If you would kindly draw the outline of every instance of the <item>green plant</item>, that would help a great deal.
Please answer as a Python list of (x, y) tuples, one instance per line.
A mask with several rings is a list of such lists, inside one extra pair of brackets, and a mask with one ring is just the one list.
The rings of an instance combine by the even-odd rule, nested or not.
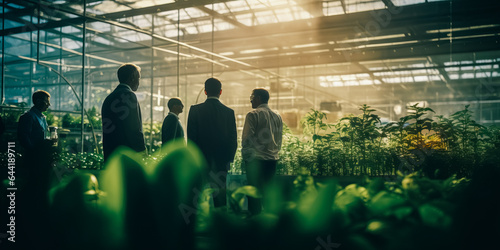
[(411, 114), (407, 115), (409, 121), (413, 120), (414, 122), (405, 127), (406, 131), (407, 131), (408, 135), (413, 135), (417, 138), (414, 140), (410, 140), (409, 145), (410, 149), (422, 149), (425, 147), (424, 140), (424, 133), (423, 135), (424, 130), (430, 131), (432, 128), (433, 119), (428, 117), (427, 118), (429, 112), (435, 113), (431, 108), (425, 107), (419, 107), (417, 103), (407, 108)]
[(369, 108), (371, 107), (365, 104), (358, 109), (363, 112), (358, 116), (350, 116), (342, 118), (340, 121), (347, 121), (347, 123), (342, 123), (339, 127), (341, 135), (349, 142), (348, 145), (350, 156), (353, 162), (357, 162), (356, 167), (359, 167), (359, 174), (368, 174), (368, 168), (366, 167), (373, 163), (375, 159), (373, 157), (376, 152), (380, 152), (380, 145), (381, 133), (379, 132), (378, 125), (380, 124), (380, 120), (379, 116), (372, 113), (376, 110)]
[(73, 128), (75, 125), (75, 119), (70, 113), (66, 113), (61, 119), (61, 124), (63, 128)]

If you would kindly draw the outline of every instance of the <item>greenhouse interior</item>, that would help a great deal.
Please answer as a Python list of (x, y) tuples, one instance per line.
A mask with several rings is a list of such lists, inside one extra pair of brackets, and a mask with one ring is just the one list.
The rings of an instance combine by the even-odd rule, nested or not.
[[(500, 1), (493, 0), (74, 0), (2, 0), (0, 119), (1, 205), (0, 249), (408, 249), (490, 249), (500, 234)], [(180, 137), (166, 142), (167, 120), (173, 113)], [(25, 141), (40, 137), (39, 143), (29, 148)], [(223, 151), (228, 151), (231, 159), (219, 162)], [(212, 88), (214, 82), (221, 83), (214, 96)], [(140, 143), (129, 141), (138, 132)], [(121, 101), (110, 99), (121, 94)]]

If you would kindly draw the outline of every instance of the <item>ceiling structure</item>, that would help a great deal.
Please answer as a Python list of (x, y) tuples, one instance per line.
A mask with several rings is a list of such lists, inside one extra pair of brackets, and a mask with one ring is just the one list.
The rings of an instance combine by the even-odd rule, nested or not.
[(41, 88), (49, 89), (58, 102), (53, 106), (61, 110), (72, 110), (78, 103), (68, 87), (68, 82), (74, 86), (77, 95), (84, 96), (86, 108), (101, 105), (103, 99), (116, 85), (116, 69), (121, 63), (132, 62), (142, 67), (143, 79), (138, 94), (142, 107), (152, 112), (142, 112), (154, 120), (163, 119), (165, 100), (172, 96), (181, 96), (188, 105), (202, 101), (200, 95), (205, 79), (212, 76), (220, 78), (223, 83), (223, 101), (241, 116), (250, 109), (249, 97), (251, 89), (260, 86), (270, 88), (274, 107), (283, 112), (294, 110), (306, 112), (311, 108), (332, 107), (331, 112), (342, 110), (342, 114), (356, 111), (358, 106), (365, 103), (376, 108), (381, 116), (393, 120), (404, 114), (406, 105), (418, 102), (436, 110), (438, 114), (448, 114), (471, 104), (478, 120), (484, 124), (498, 124), (500, 120), (500, 18), (498, 1), (390, 0), (158, 0), (139, 1), (131, 0), (61, 0), (49, 1), (27, 0), (2, 0), (2, 80), (4, 103), (14, 102), (19, 99), (27, 103), (30, 91)]

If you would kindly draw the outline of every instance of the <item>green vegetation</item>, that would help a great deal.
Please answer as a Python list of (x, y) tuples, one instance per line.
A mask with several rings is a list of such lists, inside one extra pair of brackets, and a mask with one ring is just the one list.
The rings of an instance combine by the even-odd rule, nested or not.
[[(98, 187), (94, 177), (84, 174), (75, 174), (67, 177), (51, 190), (51, 211), (59, 247), (68, 249), (80, 246), (111, 249), (271, 249), (472, 249), (484, 249), (494, 244), (500, 231), (498, 210), (500, 206), (497, 198), (500, 194), (500, 168), (498, 161), (479, 170), (473, 179), (452, 177), (441, 180), (434, 180), (414, 174), (405, 175), (398, 171), (395, 178), (367, 177), (360, 181), (343, 186), (332, 180), (317, 182), (307, 168), (300, 168), (293, 183), (281, 183), (277, 181), (263, 193), (251, 185), (240, 187), (228, 193), (228, 207), (214, 208), (210, 206), (211, 195), (215, 190), (202, 186), (202, 174), (205, 167), (201, 154), (196, 147), (173, 143), (162, 148), (162, 154), (155, 153), (150, 159), (141, 159), (140, 154), (127, 150), (120, 150), (112, 156), (101, 176)], [(263, 197), (264, 211), (260, 215), (250, 216), (245, 209), (245, 196)]]
[[(326, 123), (327, 115), (317, 110), (312, 110), (302, 120), (304, 137), (300, 138), (292, 134), (288, 128), (284, 127), (283, 144), (277, 171), (280, 175), (296, 175), (301, 167), (306, 168), (314, 176), (354, 176), (358, 175), (381, 176), (395, 176), (398, 171), (408, 175), (417, 171), (420, 175), (443, 179), (456, 175), (460, 178), (472, 176), (475, 170), (494, 160), (499, 149), (499, 129), (495, 127), (484, 127), (474, 121), (468, 105), (464, 110), (452, 114), (448, 119), (442, 116), (431, 117), (434, 112), (431, 108), (421, 108), (417, 104), (408, 107), (409, 114), (402, 117), (397, 121), (381, 125), (380, 117), (367, 104), (359, 107), (361, 114), (357, 115), (349, 115), (334, 123)], [(238, 164), (241, 160), (237, 156), (232, 168), (236, 173), (239, 169)]]

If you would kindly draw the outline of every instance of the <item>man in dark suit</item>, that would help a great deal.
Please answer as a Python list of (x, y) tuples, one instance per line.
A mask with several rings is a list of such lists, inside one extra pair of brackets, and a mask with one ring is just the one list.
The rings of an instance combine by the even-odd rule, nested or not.
[(39, 90), (34, 92), (32, 96), (32, 100), (34, 105), (30, 110), (25, 113), (19, 118), (18, 127), (18, 136), (20, 144), (22, 145), (24, 149), (26, 154), (30, 154), (35, 152), (43, 146), (44, 139), (48, 136), (48, 130), (49, 130), (45, 115), (41, 114), (44, 112), (50, 107), (50, 95), (47, 91)]
[(140, 67), (133, 64), (124, 64), (118, 69), (117, 73), (118, 79), (120, 83), (111, 94), (107, 96), (103, 103), (102, 110), (103, 146), (104, 160), (106, 161), (115, 149), (120, 146), (126, 146), (147, 156), (147, 151), (145, 145), (142, 123), (141, 109), (134, 92), (138, 89), (140, 77)]
[(237, 137), (235, 117), (234, 111), (220, 102), (218, 97), (222, 94), (221, 83), (218, 79), (210, 78), (205, 81), (205, 93), (207, 96), (206, 102), (191, 106), (188, 117), (187, 132), (188, 139), (194, 142), (200, 149), (205, 157), (209, 167), (206, 175), (206, 179), (212, 186), (214, 185), (220, 190), (214, 194), (214, 205), (218, 207), (226, 205), (226, 195), (225, 191), (227, 172), (234, 157), (237, 147)]
[(167, 105), (170, 111), (163, 121), (162, 130), (162, 145), (164, 145), (168, 142), (173, 140), (180, 139), (184, 140), (184, 132), (181, 123), (180, 123), (178, 115), (183, 112), (183, 108), (184, 106), (180, 98), (174, 97), (169, 100)]
[(19, 204), (17, 214), (21, 215), (19, 222), (20, 228), (26, 228), (19, 235), (21, 245), (20, 249), (32, 249), (31, 244), (43, 245), (48, 243), (47, 239), (49, 235), (44, 230), (49, 220), (47, 220), (49, 211), (48, 192), (50, 187), (51, 165), (53, 161), (54, 146), (55, 140), (48, 140), (49, 134), (48, 124), (46, 118), (42, 113), (46, 111), (50, 106), (50, 94), (42, 90), (38, 90), (32, 94), (33, 107), (19, 118), (18, 127), (18, 139), (24, 151), (21, 168), (16, 168), (16, 187), (18, 178), (24, 181), (24, 185), (21, 185), (22, 195), (16, 198), (16, 204)]
[(17, 133), (19, 142), (24, 150), (24, 154), (23, 158), (24, 162), (24, 168), (20, 170), (22, 176), (31, 180), (43, 179), (41, 175), (48, 178), (47, 175), (49, 171), (47, 167), (51, 160), (56, 140), (49, 140), (49, 127), (45, 116), (41, 113), (46, 111), (50, 106), (50, 95), (47, 91), (39, 90), (32, 94), (32, 99), (34, 106), (27, 112), (20, 116), (19, 120)]

